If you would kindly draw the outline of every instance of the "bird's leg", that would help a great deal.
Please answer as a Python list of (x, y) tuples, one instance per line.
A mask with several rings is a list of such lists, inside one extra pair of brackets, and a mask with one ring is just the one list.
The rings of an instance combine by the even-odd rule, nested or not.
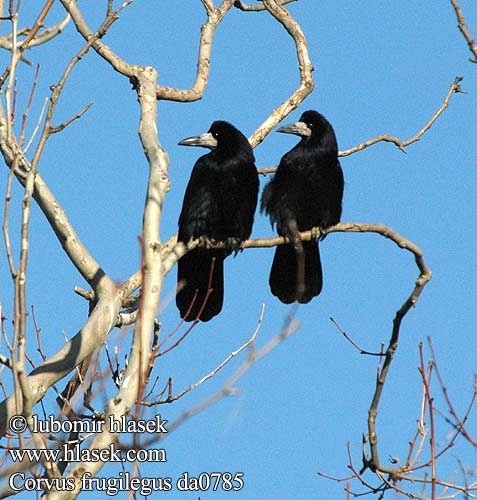
[(289, 224), (289, 229), (296, 253), (297, 262), (296, 289), (296, 295), (295, 299), (299, 302), (305, 291), (305, 258), (303, 246), (301, 238), (300, 233), (297, 226), (296, 220), (291, 220)]
[(290, 238), (294, 246), (297, 253), (298, 254), (304, 253), (303, 252), (303, 247), (301, 239), (300, 233), (297, 226), (296, 220), (291, 220), (288, 226)]

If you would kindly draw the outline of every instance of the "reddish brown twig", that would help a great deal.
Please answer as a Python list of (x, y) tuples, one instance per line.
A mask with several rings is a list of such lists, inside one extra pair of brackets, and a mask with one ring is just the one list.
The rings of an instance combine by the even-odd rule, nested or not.
[(472, 409), (477, 398), (477, 387), (475, 383), (472, 398), (463, 419), (460, 419), (455, 409), (449, 396), (447, 388), (445, 385), (439, 369), (431, 339), (427, 337), (429, 347), (432, 357), (431, 361), (435, 370), (440, 387), (445, 399), (450, 413), (455, 420), (457, 424), (458, 431), (462, 433), (467, 440), (475, 447), (477, 447), (477, 441), (472, 438), (468, 432), (465, 426), (467, 420), (471, 410)]
[[(422, 378), (423, 384), (425, 390), (427, 403), (429, 408), (430, 428), (430, 439), (431, 469), (431, 499), (435, 500), (436, 496), (436, 461), (435, 438), (435, 423), (434, 400), (431, 394), (429, 378), (424, 365), (423, 345), (421, 341), (419, 344), (419, 349), (420, 365), (418, 370)], [(428, 369), (432, 370), (432, 364)]]
[(41, 340), (41, 329), (38, 324), (36, 316), (34, 304), (31, 307), (34, 326), (35, 332), (36, 332), (37, 344), (38, 345), (37, 350), (39, 353), (43, 361), (47, 360), (46, 359), (46, 356), (43, 351)]
[[(46, 16), (53, 5), (54, 0), (47, 0), (39, 14), (33, 26), (29, 32), (27, 36), (18, 47), (13, 55), (14, 63), (15, 65), (15, 60), (18, 61), (23, 53), (28, 47), (30, 43), (36, 35), (39, 29), (43, 26), (43, 22)], [(9, 65), (5, 70), (0, 79), (0, 87), (2, 87), (4, 83), (10, 74), (11, 70), (13, 66)]]

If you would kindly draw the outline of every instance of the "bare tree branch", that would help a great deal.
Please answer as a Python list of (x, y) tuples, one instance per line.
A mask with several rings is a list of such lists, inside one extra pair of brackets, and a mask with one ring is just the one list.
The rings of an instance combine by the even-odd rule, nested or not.
[(442, 104), (427, 123), (413, 136), (406, 140), (402, 140), (396, 137), (384, 134), (364, 142), (352, 148), (339, 152), (339, 156), (344, 157), (367, 148), (379, 142), (390, 142), (395, 144), (401, 151), (405, 152), (406, 147), (420, 140), (423, 134), (429, 130), (434, 123), (448, 106), (451, 98), (454, 93), (464, 93), (459, 84), (463, 79), (463, 77), (456, 77), (450, 87)]
[[(414, 254), (416, 264), (420, 272), (419, 276), (410, 295), (401, 307), (396, 313), (393, 323), (392, 333), (390, 339), (389, 344), (385, 352), (385, 356), (383, 365), (378, 374), (375, 391), (369, 408), (368, 425), (368, 435), (371, 454), (371, 458), (367, 459), (363, 456), (364, 468), (368, 467), (374, 471), (379, 470), (385, 472), (393, 471), (382, 466), (379, 459), (378, 446), (378, 438), (376, 428), (376, 422), (379, 405), (386, 380), (393, 358), (398, 346), (399, 334), (402, 321), (411, 308), (415, 306), (426, 284), (430, 281), (432, 274), (424, 260), (422, 251), (418, 246), (386, 227), (379, 225), (373, 225), (374, 232), (381, 234), (395, 242), (399, 247), (407, 250)], [(356, 229), (360, 230), (358, 226)]]
[(201, 0), (204, 7), (208, 16), (209, 16), (213, 13), (215, 9), (215, 4), (214, 6), (213, 0)]
[(373, 352), (364, 349), (353, 340), (347, 333), (338, 323), (332, 316), (330, 319), (333, 324), (335, 325), (338, 330), (343, 336), (360, 354), (365, 355), (372, 356), (376, 356), (380, 357), (384, 356), (384, 352)]
[[(101, 41), (99, 36), (91, 31), (76, 4), (76, 0), (61, 0), (61, 3), (70, 15), (78, 31), (88, 43), (91, 41), (91, 45), (97, 53), (119, 73), (129, 78), (135, 76), (137, 70), (135, 66), (126, 62), (122, 59), (111, 49)], [(110, 25), (116, 21), (118, 13), (124, 8), (132, 2), (126, 2), (115, 11), (109, 14), (103, 23), (100, 35), (105, 34)]]
[[(152, 68), (147, 67), (138, 72), (136, 85), (141, 111), (139, 134), (150, 169), (148, 189), (144, 214), (143, 233), (143, 291), (140, 310), (137, 322), (127, 368), (118, 393), (108, 401), (105, 407), (105, 429), (94, 437), (90, 444), (90, 449), (102, 449), (118, 441), (118, 432), (110, 427), (110, 415), (117, 421), (122, 416), (130, 413), (136, 403), (142, 400), (142, 395), (146, 382), (146, 374), (149, 368), (149, 356), (152, 332), (162, 287), (161, 258), (159, 232), (162, 204), (169, 187), (167, 153), (161, 148), (157, 136), (157, 103), (156, 96), (157, 72)], [(102, 462), (83, 462), (77, 464), (68, 472), (68, 476), (76, 479), (74, 492), (52, 491), (46, 497), (51, 500), (73, 498), (79, 493), (81, 485), (79, 478), (87, 472), (94, 476), (104, 466)]]
[[(317, 234), (325, 235), (337, 232), (370, 232), (380, 234), (394, 241), (397, 245), (410, 251), (416, 255), (416, 261), (420, 267), (423, 263), (417, 256), (423, 254), (419, 247), (396, 233), (391, 229), (381, 224), (372, 224), (351, 222), (337, 224), (323, 231), (317, 228), (300, 233), (301, 240), (306, 241), (315, 238)], [(177, 243), (177, 235), (173, 235), (163, 247), (163, 265), (164, 273), (167, 274), (185, 253), (200, 245), (199, 240), (191, 240), (186, 246), (181, 242)], [(252, 248), (269, 248), (289, 242), (286, 238), (279, 236), (268, 238), (264, 238), (250, 239), (243, 242), (240, 249)], [(128, 297), (133, 292), (141, 286), (141, 273), (140, 270), (119, 286), (124, 297)], [(89, 291), (80, 289), (76, 292), (88, 300), (94, 300), (95, 295)], [(224, 242), (217, 242), (213, 244), (208, 244), (209, 248), (224, 248)], [(426, 267), (421, 269), (427, 277)]]
[[(237, 8), (242, 11), (249, 12), (254, 12), (263, 11), (267, 9), (262, 5), (250, 5), (245, 3), (240, 0), (235, 0), (234, 5)], [(299, 0), (281, 0), (278, 4), (282, 6), (286, 5), (293, 2), (297, 1)]]
[(36, 20), (31, 30), (27, 36), (22, 42), (16, 50), (15, 48), (16, 40), (15, 42), (16, 35), (12, 35), (13, 37), (12, 56), (13, 60), (13, 64), (7, 67), (3, 74), (0, 78), (0, 89), (6, 80), (10, 75), (11, 71), (14, 67), (22, 55), (24, 51), (28, 48), (30, 43), (35, 37), (38, 32), (42, 26), (45, 18), (52, 6), (55, 0), (47, 0), (43, 7)]
[(433, 346), (430, 337), (427, 337), (427, 339), (432, 358), (431, 359), (441, 390), (443, 394), (450, 413), (455, 420), (458, 429), (464, 436), (470, 444), (477, 448), (477, 440), (473, 439), (465, 427), (469, 413), (477, 398), (477, 388), (474, 383), (473, 396), (468, 409), (463, 419), (459, 417), (449, 396), (447, 388), (445, 384), (439, 368)]
[(179, 399), (205, 382), (213, 377), (235, 357), (245, 349), (250, 347), (255, 341), (257, 335), (262, 325), (265, 311), (265, 306), (263, 303), (262, 306), (260, 316), (255, 330), (252, 335), (244, 344), (234, 351), (229, 354), (218, 366), (198, 381), (190, 385), (176, 395), (169, 394), (167, 399), (149, 402), (150, 401), (144, 401), (141, 403), (145, 406), (154, 406), (166, 403), (171, 403)]
[[(29, 41), (27, 49), (46, 43), (62, 33), (68, 24), (71, 18), (69, 14), (67, 14), (62, 21), (50, 27), (45, 28), (32, 39)], [(7, 50), (13, 50), (13, 45), (9, 40), (12, 38), (11, 35), (8, 35), (0, 37), (0, 48), (3, 48)], [(29, 35), (30, 29), (26, 29), (25, 33)]]
[(313, 90), (315, 85), (312, 77), (312, 73), (314, 69), (309, 57), (307, 44), (305, 36), (300, 26), (283, 6), (275, 0), (263, 0), (264, 6), (277, 21), (280, 22), (288, 33), (293, 39), (295, 43), (298, 61), (300, 80), (299, 86), (290, 97), (274, 110), (270, 115), (258, 128), (249, 139), (250, 144), (255, 147), (262, 142), (265, 138), (276, 126), (282, 120), (301, 104), (304, 100)]
[[(339, 157), (344, 157), (363, 150), (380, 142), (389, 142), (395, 144), (401, 151), (405, 152), (406, 147), (420, 140), (423, 135), (427, 132), (448, 106), (451, 98), (454, 93), (465, 93), (460, 86), (460, 82), (464, 79), (461, 77), (456, 77), (450, 87), (442, 103), (439, 108), (424, 126), (413, 136), (405, 140), (387, 134), (383, 134), (359, 144), (351, 148), (339, 152)], [(277, 167), (266, 167), (258, 169), (259, 174), (266, 175), (276, 172)]]
[[(445, 481), (437, 473), (437, 460), (453, 448), (458, 435), (463, 435), (466, 439), (465, 423), (476, 400), (476, 388), (463, 418), (459, 418), (454, 409), (450, 411), (457, 425), (454, 434), (441, 449), (437, 452), (436, 427), (435, 415), (438, 411), (434, 403), (435, 396), (431, 392), (431, 385), (433, 374), (438, 372), (437, 363), (429, 340), (429, 345), (431, 352), (431, 360), (425, 365), (422, 341), (419, 345), (419, 371), (423, 388), (423, 392), (420, 417), (418, 419), (418, 430), (410, 445), (408, 456), (404, 465), (400, 465), (397, 459), (392, 460), (393, 464), (397, 464), (395, 468), (380, 466), (374, 470), (374, 464), (365, 458), (363, 470), (358, 471), (353, 464), (349, 443), (347, 448), (349, 463), (348, 467), (352, 472), (354, 476), (341, 478), (333, 477), (319, 472), (320, 476), (339, 482), (356, 479), (365, 487), (365, 491), (353, 494), (356, 496), (363, 496), (378, 492), (383, 493), (388, 490), (392, 490), (408, 497), (422, 500), (455, 498), (462, 492), (466, 493), (469, 498), (474, 498), (477, 491), (477, 480), (470, 484), (464, 477), (464, 484), (461, 485), (452, 480)], [(362, 475), (364, 471), (368, 466), (382, 483), (376, 487), (364, 479)], [(421, 490), (417, 493), (409, 491), (397, 484), (401, 482), (421, 485)], [(438, 382), (448, 404), (449, 408), (453, 407), (442, 380), (438, 376)], [(429, 445), (429, 458), (422, 458), (425, 443)], [(412, 474), (424, 468), (426, 472), (420, 477)], [(430, 421), (430, 431), (425, 428), (425, 421), (428, 417)], [(426, 495), (426, 489), (430, 487), (430, 496)], [(421, 436), (419, 443), (416, 448), (417, 437)], [(437, 493), (437, 486), (443, 487), (441, 491)]]
[(473, 56), (472, 58), (469, 58), (469, 61), (473, 63), (477, 63), (477, 45), (470, 32), (468, 28), (462, 11), (457, 0), (450, 0), (455, 12), (457, 19), (458, 27), (465, 39)]
[[(15, 174), (21, 183), (25, 185), (26, 179), (33, 179), (34, 186), (33, 197), (45, 215), (63, 248), (81, 274), (95, 291), (98, 301), (95, 308), (82, 329), (54, 355), (49, 358), (31, 373), (27, 379), (31, 389), (31, 405), (45, 396), (46, 390), (68, 373), (102, 343), (115, 321), (120, 307), (120, 296), (116, 287), (80, 241), (61, 206), (43, 181), (38, 172), (28, 178), (32, 166), (22, 154), (13, 136), (8, 136), (5, 112), (0, 104), (0, 149), (6, 163), (11, 169), (16, 165)], [(9, 418), (14, 414), (21, 414), (22, 410), (15, 403), (14, 396), (0, 403), (0, 435), (4, 435)]]
[[(58, 351), (35, 369), (28, 376), (28, 382), (31, 388), (32, 402), (37, 402), (43, 398), (49, 388), (69, 373), (76, 366), (89, 356), (97, 347), (103, 343), (107, 335), (114, 324), (120, 305), (120, 298), (115, 286), (104, 277), (99, 283), (98, 290), (99, 299), (88, 320), (80, 331)], [(6, 435), (8, 422), (11, 416), (22, 413), (22, 409), (16, 407), (14, 397), (10, 397), (0, 403), (0, 436)]]
[(430, 425), (430, 439), (431, 471), (431, 498), (434, 499), (436, 495), (436, 460), (435, 437), (435, 424), (434, 420), (435, 416), (434, 407), (434, 399), (431, 394), (430, 385), (430, 375), (432, 368), (432, 363), (429, 367), (428, 373), (426, 372), (426, 368), (424, 364), (423, 345), (421, 341), (419, 345), (420, 361), (420, 365), (418, 369), (422, 379), (429, 411)]
[(63, 130), (72, 123), (77, 120), (81, 118), (90, 108), (93, 104), (93, 102), (91, 102), (86, 105), (77, 113), (74, 116), (57, 126), (52, 126), (50, 129), (50, 133), (52, 134), (60, 132)]
[(3, 238), (4, 236), (5, 249), (10, 272), (11, 276), (14, 277), (16, 273), (16, 270), (11, 247), (11, 241), (9, 227), (9, 223), (11, 200), (11, 194), (12, 184), (14, 173), (15, 165), (13, 165), (8, 175), (5, 198), (5, 207), (2, 228)]
[(164, 100), (171, 100), (179, 102), (193, 102), (202, 98), (208, 82), (211, 59), (211, 53), (215, 31), (225, 16), (233, 6), (233, 0), (224, 0), (219, 8), (215, 8), (212, 2), (204, 0), (203, 3), (207, 13), (207, 21), (202, 25), (199, 46), (196, 78), (194, 83), (190, 89), (184, 90), (161, 85), (157, 89), (157, 98)]
[(63, 31), (71, 20), (71, 15), (67, 14), (62, 21), (50, 27), (44, 29), (37, 35), (32, 39), (27, 48), (38, 46), (47, 42), (51, 40), (63, 32)]
[[(182, 90), (167, 86), (157, 85), (157, 99), (172, 100), (180, 102), (190, 102), (195, 101), (201, 98), (208, 81), (208, 77), (210, 65), (212, 42), (215, 31), (225, 15), (230, 10), (233, 5), (233, 0), (224, 0), (219, 8), (213, 8), (212, 2), (205, 2), (205, 6), (208, 17), (206, 23), (202, 26), (199, 50), (196, 79), (191, 89), (186, 90)], [(132, 65), (123, 60), (99, 39), (95, 39), (92, 46), (97, 53), (102, 57), (118, 72), (130, 78), (135, 76), (137, 71), (137, 66)], [(74, 0), (61, 0), (62, 4), (71, 16), (76, 27), (85, 40), (89, 40), (94, 36), (83, 17)], [(115, 11), (114, 16), (109, 14), (108, 18), (112, 22), (119, 11)]]
[[(200, 413), (226, 396), (233, 395), (237, 393), (235, 385), (252, 367), (258, 361), (269, 354), (275, 348), (291, 336), (295, 332), (299, 329), (300, 323), (293, 318), (297, 308), (294, 308), (293, 312), (289, 315), (286, 318), (280, 332), (268, 342), (259, 350), (255, 351), (254, 341), (248, 344), (248, 356), (246, 360), (231, 376), (225, 383), (222, 388), (208, 398), (197, 405), (185, 411), (173, 422), (168, 427), (168, 432), (172, 432), (190, 418)], [(257, 333), (260, 327), (260, 321), (252, 337)], [(152, 444), (145, 441), (144, 445)]]
[[(34, 177), (35, 188), (33, 196), (49, 222), (63, 248), (75, 266), (87, 282), (94, 288), (105, 274), (93, 257), (83, 245), (58, 201), (51, 192), (37, 171)], [(0, 150), (7, 165), (11, 168), (17, 162), (18, 167), (15, 174), (20, 182), (24, 184), (26, 175), (31, 169), (31, 165), (19, 150), (18, 145), (13, 138), (7, 138), (7, 128), (5, 115), (0, 105)]]

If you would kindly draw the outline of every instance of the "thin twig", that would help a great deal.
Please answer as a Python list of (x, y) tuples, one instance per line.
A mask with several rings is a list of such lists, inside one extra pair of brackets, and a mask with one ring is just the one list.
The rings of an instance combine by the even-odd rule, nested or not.
[(38, 132), (47, 106), (47, 99), (45, 98), (36, 124), (34, 129), (28, 142), (23, 149), (23, 154), (26, 154), (33, 143)]
[(44, 353), (42, 346), (41, 337), (41, 328), (39, 327), (35, 312), (35, 308), (33, 304), (31, 307), (33, 322), (37, 340), (37, 346), (38, 344), (37, 350), (39, 353), (43, 361), (45, 361), (47, 357)]
[(344, 157), (367, 148), (379, 142), (390, 142), (395, 144), (401, 151), (405, 152), (406, 147), (420, 140), (423, 134), (429, 130), (434, 123), (448, 106), (451, 98), (454, 93), (464, 93), (459, 84), (464, 78), (457, 76), (451, 85), (445, 97), (443, 102), (439, 108), (425, 125), (413, 136), (406, 140), (401, 140), (400, 138), (384, 134), (364, 142), (344, 151), (339, 151), (339, 156)]
[[(43, 26), (43, 22), (46, 16), (53, 5), (54, 0), (47, 0), (45, 4), (39, 14), (31, 30), (27, 36), (22, 42), (17, 50), (13, 44), (12, 49), (12, 64), (7, 67), (4, 72), (0, 78), (0, 87), (2, 87), (7, 78), (10, 76), (12, 71), (25, 50), (28, 48), (30, 43), (35, 37), (40, 28)], [(15, 44), (15, 40), (16, 36), (12, 36), (12, 43)]]
[(260, 316), (255, 330), (250, 338), (241, 346), (236, 350), (231, 353), (215, 368), (209, 373), (193, 384), (192, 384), (176, 395), (169, 394), (167, 399), (153, 402), (143, 402), (144, 405), (150, 406), (154, 406), (159, 404), (170, 403), (179, 399), (189, 392), (196, 388), (214, 376), (235, 357), (254, 342), (259, 331), (262, 325), (265, 311), (265, 305), (262, 304)]
[(37, 66), (34, 79), (28, 102), (25, 110), (22, 116), (22, 122), (20, 136), (19, 141), (19, 147), (22, 148), (25, 137), (26, 126), (29, 115), (33, 101), (34, 96), (38, 81), (40, 67), (38, 64)]
[(333, 317), (330, 317), (331, 322), (335, 325), (339, 332), (344, 336), (347, 341), (351, 343), (351, 344), (360, 354), (372, 356), (377, 356), (381, 357), (384, 356), (384, 352), (374, 352), (368, 351), (362, 348), (355, 342), (353, 340), (346, 332), (338, 323)]
[[(374, 138), (361, 143), (356, 146), (345, 150), (339, 151), (338, 155), (342, 158), (363, 150), (380, 142), (389, 142), (395, 144), (401, 151), (406, 152), (405, 148), (410, 145), (420, 140), (424, 133), (428, 131), (435, 122), (448, 106), (451, 98), (454, 93), (465, 93), (462, 89), (459, 84), (463, 79), (463, 77), (456, 77), (450, 87), (440, 107), (423, 127), (413, 136), (406, 140), (403, 140), (397, 137), (386, 134), (382, 134)], [(276, 172), (277, 167), (271, 167), (257, 168), (259, 174), (266, 175)]]
[(7, 259), (11, 276), (14, 278), (16, 274), (16, 270), (12, 252), (10, 233), (9, 228), (11, 197), (12, 183), (14, 174), (14, 170), (16, 167), (16, 162), (14, 159), (14, 163), (8, 174), (6, 187), (4, 216), (3, 221), (2, 228), (4, 240)]
[(440, 372), (432, 343), (431, 338), (427, 337), (429, 347), (432, 357), (432, 361), (440, 387), (446, 401), (449, 411), (457, 424), (457, 428), (472, 445), (477, 448), (477, 441), (472, 438), (466, 429), (465, 425), (469, 414), (477, 398), (477, 387), (474, 385), (473, 395), (467, 411), (463, 419), (460, 419), (452, 403)]
[(419, 344), (419, 353), (420, 365), (418, 369), (421, 375), (426, 395), (426, 398), (429, 410), (430, 426), (430, 442), (429, 440), (431, 459), (431, 500), (436, 500), (436, 461), (435, 438), (435, 422), (434, 418), (435, 414), (434, 409), (434, 401), (431, 393), (429, 380), (424, 365), (423, 345), (421, 341)]
[[(71, 16), (76, 28), (90, 46), (107, 62), (119, 73), (129, 78), (136, 76), (137, 72), (137, 68), (133, 65), (128, 63), (122, 59), (109, 47), (101, 41), (101, 36), (98, 37), (89, 27), (83, 17), (80, 10), (76, 4), (76, 0), (60, 0), (64, 7)], [(102, 27), (98, 30), (105, 34), (107, 30), (118, 18), (120, 11), (133, 2), (130, 0), (123, 3), (119, 8), (112, 12), (107, 14), (106, 18), (103, 22)]]
[[(45, 43), (51, 40), (63, 32), (71, 18), (68, 13), (63, 20), (53, 26), (47, 28), (39, 27), (43, 30), (35, 35), (33, 39), (31, 39), (28, 45), (28, 49)], [(0, 47), (9, 51), (13, 50), (12, 42), (8, 41), (12, 38), (11, 35), (8, 35), (0, 37)], [(23, 35), (28, 35), (32, 28), (25, 28), (18, 31), (18, 36)], [(30, 61), (22, 56), (21, 60), (27, 64), (32, 65)]]
[[(169, 424), (167, 428), (169, 433), (181, 426), (188, 419), (200, 413), (226, 396), (236, 395), (237, 391), (234, 386), (259, 360), (266, 356), (274, 349), (292, 335), (299, 328), (300, 324), (294, 320), (294, 315), (290, 314), (285, 320), (284, 324), (280, 332), (267, 343), (256, 353), (254, 349), (254, 342), (248, 344), (249, 354), (246, 360), (231, 376), (226, 382), (221, 389), (200, 403), (182, 413), (176, 420)], [(163, 439), (165, 435), (159, 435), (151, 438), (141, 443), (144, 448)]]
[[(235, 0), (234, 4), (234, 8), (235, 7), (240, 10), (246, 12), (261, 12), (267, 9), (262, 5), (250, 5), (245, 3), (240, 0)], [(277, 3), (282, 6), (286, 5), (293, 2), (297, 1), (299, 0), (281, 0), (281, 1)]]
[(81, 118), (90, 108), (93, 104), (93, 102), (91, 102), (86, 105), (76, 114), (72, 117), (61, 124), (57, 126), (52, 126), (49, 130), (51, 134), (57, 133), (60, 132), (72, 123), (77, 120)]

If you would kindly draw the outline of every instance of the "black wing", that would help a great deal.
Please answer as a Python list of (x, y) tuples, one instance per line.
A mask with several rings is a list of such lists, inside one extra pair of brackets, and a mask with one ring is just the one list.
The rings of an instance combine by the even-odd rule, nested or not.
[(258, 174), (255, 165), (253, 161), (245, 161), (239, 158), (231, 158), (223, 168), (224, 173), (222, 182), (221, 197), (221, 203), (226, 235), (229, 238), (235, 238), (241, 241), (246, 240), (251, 234), (257, 202), (259, 185)]
[(201, 236), (206, 236), (212, 239), (221, 239), (222, 231), (222, 212), (220, 206), (220, 201), (217, 188), (216, 174), (208, 168), (208, 162), (206, 157), (200, 157), (196, 163), (193, 169), (189, 182), (187, 186), (179, 219), (179, 232), (178, 237), (179, 241), (186, 243), (192, 238), (197, 238)]

